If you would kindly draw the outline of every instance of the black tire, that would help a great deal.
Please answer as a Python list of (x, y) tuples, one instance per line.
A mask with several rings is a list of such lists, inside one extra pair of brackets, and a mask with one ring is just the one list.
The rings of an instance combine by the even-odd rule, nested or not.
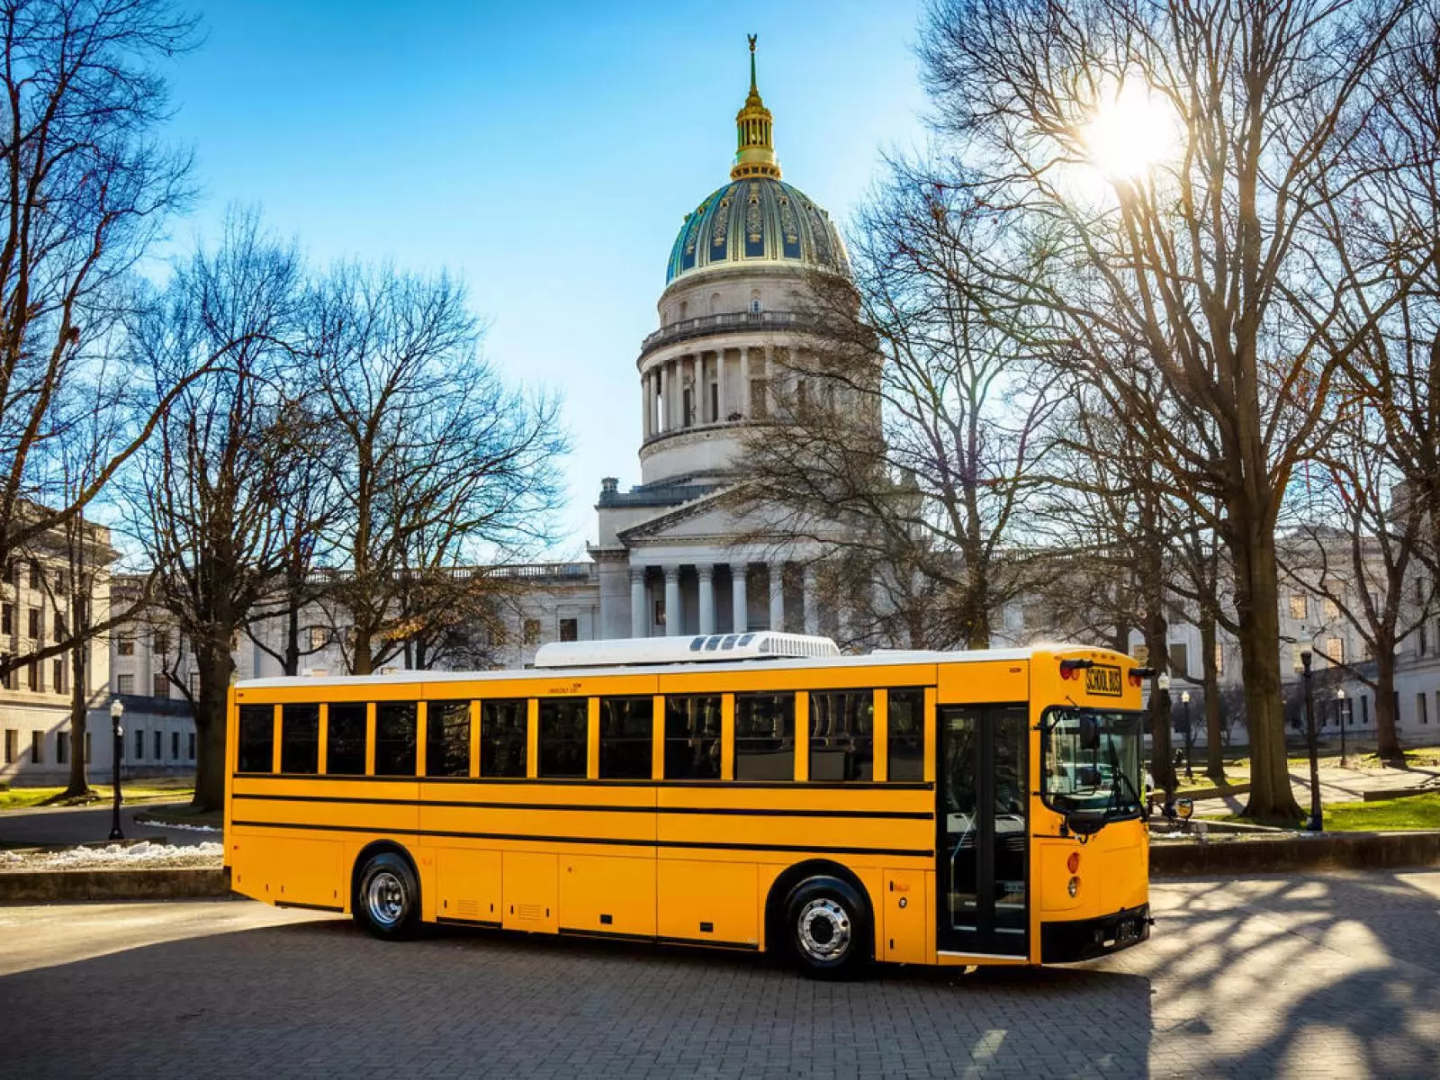
[(869, 907), (853, 886), (837, 878), (818, 876), (801, 881), (791, 892), (784, 906), (786, 939), (800, 971), (809, 977), (821, 979), (852, 978), (860, 972), (870, 958), (873, 940)]
[(355, 921), (372, 935), (382, 940), (402, 940), (413, 936), (419, 920), (420, 895), (418, 883), (408, 861), (394, 852), (384, 852), (370, 857), (357, 879), (355, 894), (352, 898), (352, 910)]

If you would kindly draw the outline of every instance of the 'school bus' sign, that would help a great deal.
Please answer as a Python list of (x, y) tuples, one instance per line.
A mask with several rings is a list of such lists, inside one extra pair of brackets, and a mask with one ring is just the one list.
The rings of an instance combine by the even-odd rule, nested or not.
[(1121, 668), (1115, 666), (1095, 665), (1086, 669), (1086, 692), (1095, 695), (1119, 697), (1123, 696)]

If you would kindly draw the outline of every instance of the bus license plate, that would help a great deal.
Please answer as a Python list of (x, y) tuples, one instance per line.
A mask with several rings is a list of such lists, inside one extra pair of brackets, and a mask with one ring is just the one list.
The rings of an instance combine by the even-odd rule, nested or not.
[(1118, 697), (1123, 696), (1121, 668), (1114, 666), (1094, 665), (1086, 669), (1086, 690), (1089, 694)]

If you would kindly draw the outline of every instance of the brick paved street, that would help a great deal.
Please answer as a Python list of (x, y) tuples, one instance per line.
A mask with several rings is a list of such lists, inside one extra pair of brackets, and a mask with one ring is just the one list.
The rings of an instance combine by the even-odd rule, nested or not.
[(20, 1077), (371, 1076), (1153, 1076), (1435, 1077), (1440, 1067), (1440, 871), (1157, 883), (1153, 891), (1159, 920), (1151, 943), (1107, 960), (1065, 969), (972, 973), (893, 969), (853, 985), (811, 983), (754, 957), (453, 932), (398, 947), (371, 941), (343, 921), (228, 901), (0, 909), (0, 1075)]

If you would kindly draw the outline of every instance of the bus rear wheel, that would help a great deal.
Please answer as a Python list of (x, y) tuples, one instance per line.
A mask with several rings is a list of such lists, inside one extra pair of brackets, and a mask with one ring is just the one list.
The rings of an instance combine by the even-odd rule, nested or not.
[(355, 896), (351, 899), (355, 921), (374, 936), (383, 940), (400, 940), (412, 935), (418, 921), (419, 891), (415, 875), (404, 858), (394, 852), (383, 852), (369, 858), (359, 876)]
[(870, 929), (867, 909), (862, 899), (848, 883), (832, 877), (813, 877), (801, 882), (791, 892), (785, 908), (791, 950), (802, 973), (812, 978), (837, 979), (852, 977), (858, 973), (867, 958)]

